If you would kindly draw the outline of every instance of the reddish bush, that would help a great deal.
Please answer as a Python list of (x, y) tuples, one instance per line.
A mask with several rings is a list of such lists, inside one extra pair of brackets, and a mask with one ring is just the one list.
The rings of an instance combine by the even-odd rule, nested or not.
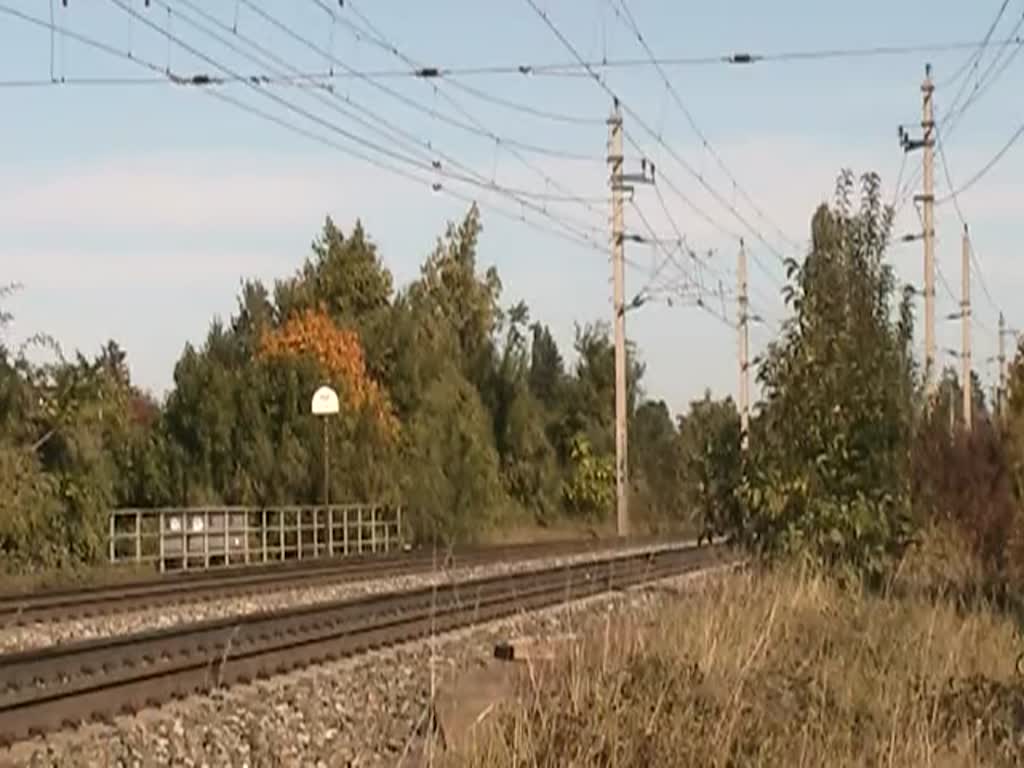
[(1004, 575), (1014, 559), (1011, 554), (1017, 520), (1017, 508), (1008, 453), (1005, 442), (997, 426), (982, 417), (969, 432), (959, 428), (951, 434), (948, 426), (933, 420), (922, 428), (915, 445), (913, 459), (913, 492), (916, 512), (927, 522), (952, 523), (962, 532), (964, 539), (992, 576)]

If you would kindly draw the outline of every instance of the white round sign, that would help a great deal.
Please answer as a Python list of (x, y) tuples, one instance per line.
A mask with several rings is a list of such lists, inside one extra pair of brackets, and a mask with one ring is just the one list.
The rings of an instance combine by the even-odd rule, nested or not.
[(311, 408), (313, 415), (320, 416), (333, 415), (339, 413), (339, 402), (337, 393), (328, 386), (321, 386), (313, 395)]

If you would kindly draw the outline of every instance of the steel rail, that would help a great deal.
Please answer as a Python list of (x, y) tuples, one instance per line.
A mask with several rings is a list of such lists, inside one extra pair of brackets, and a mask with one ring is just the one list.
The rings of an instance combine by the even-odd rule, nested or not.
[(0, 656), (0, 743), (9, 743), (92, 719), (104, 719), (185, 696), (403, 642), (422, 637), (631, 586), (675, 574), (700, 570), (729, 559), (722, 547), (688, 547), (614, 556), (523, 573), (474, 579), (403, 592), (178, 626), (129, 636), (99, 639)]
[(43, 622), (51, 622), (179, 604), (204, 602), (216, 599), (294, 588), (314, 588), (330, 584), (425, 573), (441, 565), (447, 568), (470, 567), (493, 563), (526, 561), (543, 557), (568, 556), (633, 547), (665, 545), (665, 539), (644, 538), (623, 540), (562, 540), (551, 542), (482, 547), (433, 552), (416, 551), (397, 554), (320, 559), (280, 564), (178, 574), (117, 584), (19, 594), (0, 594), (0, 628)]

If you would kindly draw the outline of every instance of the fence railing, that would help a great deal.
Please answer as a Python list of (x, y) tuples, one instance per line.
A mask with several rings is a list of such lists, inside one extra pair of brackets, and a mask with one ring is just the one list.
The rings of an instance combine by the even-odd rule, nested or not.
[(342, 504), (326, 506), (155, 508), (151, 509), (119, 509), (111, 513), (109, 524), (109, 558), (112, 563), (153, 563), (160, 570), (190, 569), (391, 551), (403, 544), (402, 511), (400, 507), (363, 504)]

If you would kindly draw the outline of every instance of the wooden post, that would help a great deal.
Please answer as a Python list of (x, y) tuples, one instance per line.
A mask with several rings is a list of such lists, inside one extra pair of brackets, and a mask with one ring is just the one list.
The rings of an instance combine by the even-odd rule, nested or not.
[(268, 539), (267, 537), (268, 517), (266, 508), (261, 508), (261, 561), (265, 563), (268, 559)]
[(327, 532), (328, 540), (327, 544), (328, 548), (328, 557), (334, 557), (334, 522), (333, 509), (329, 506), (326, 513), (327, 517)]
[(111, 563), (116, 562), (116, 527), (117, 511), (111, 513), (109, 519), (109, 558)]
[(349, 509), (346, 505), (343, 509), (343, 538), (344, 556), (349, 556)]
[(210, 521), (209, 510), (203, 510), (203, 517), (204, 521), (203, 538), (204, 568), (209, 569), (209, 535)]
[(319, 555), (319, 510), (315, 507), (312, 508), (312, 523), (313, 529), (312, 533), (313, 543), (313, 556), (315, 560)]
[(142, 510), (136, 510), (134, 514), (135, 516), (134, 538), (135, 548), (135, 561), (137, 565), (141, 561), (142, 553), (142, 539), (141, 526)]
[(166, 510), (160, 510), (158, 513), (158, 522), (159, 542), (158, 540), (159, 561), (158, 568), (161, 573), (165, 571), (165, 543), (166, 521)]
[(285, 518), (286, 512), (283, 508), (278, 511), (279, 517), (279, 521), (280, 537), (279, 541), (280, 549), (280, 558), (282, 562), (286, 560), (286, 535)]
[(361, 506), (357, 508), (357, 532), (359, 545), (358, 550), (359, 554), (362, 554), (364, 550), (363, 544), (364, 540), (363, 513), (363, 509)]

